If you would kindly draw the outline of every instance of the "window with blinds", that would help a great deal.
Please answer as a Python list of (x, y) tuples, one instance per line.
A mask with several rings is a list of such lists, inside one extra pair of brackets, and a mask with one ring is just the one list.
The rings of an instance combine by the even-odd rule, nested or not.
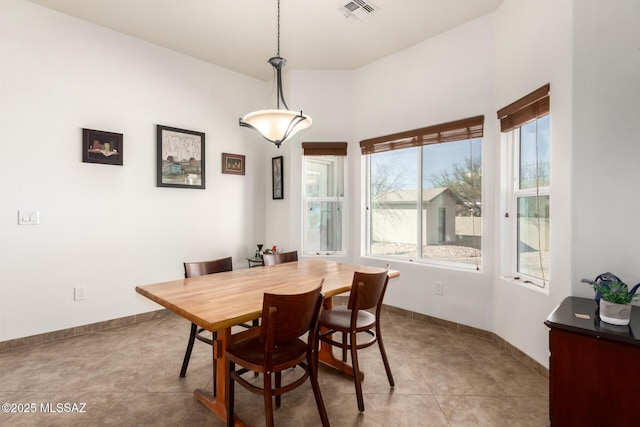
[(542, 287), (547, 285), (550, 275), (549, 266), (550, 204), (550, 84), (542, 87), (499, 110), (497, 114), (506, 142), (507, 157), (509, 161), (506, 187), (509, 189), (505, 203), (507, 210), (505, 216), (511, 224), (505, 232), (509, 237), (511, 244), (506, 246), (510, 252), (504, 256), (508, 264), (504, 269), (512, 276), (529, 283)]
[(470, 118), (422, 128), (361, 141), (360, 146), (363, 154), (370, 154), (419, 146), (479, 138), (483, 137), (483, 130), (484, 116), (477, 116)]
[(304, 159), (303, 187), (304, 191), (303, 224), (303, 253), (307, 255), (328, 255), (344, 253), (343, 240), (345, 223), (344, 219), (345, 191), (345, 160), (347, 153), (347, 142), (306, 142), (302, 144)]
[(484, 116), (477, 116), (469, 118), (361, 141), (360, 145), (362, 153), (367, 156), (368, 173), (367, 240), (367, 255), (402, 258), (433, 263), (480, 268), (482, 235), (482, 144)]

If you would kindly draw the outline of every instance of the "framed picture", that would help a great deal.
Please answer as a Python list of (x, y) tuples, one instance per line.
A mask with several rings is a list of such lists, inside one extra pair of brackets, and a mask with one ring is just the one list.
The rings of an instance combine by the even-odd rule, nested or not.
[(283, 156), (280, 156), (272, 158), (272, 199), (284, 199), (283, 178)]
[(226, 153), (222, 153), (222, 173), (226, 174), (230, 174), (245, 175), (245, 156), (243, 155), (232, 154)]
[(89, 163), (97, 163), (123, 166), (123, 134), (103, 131), (90, 129), (83, 129), (82, 146), (82, 161)]
[(205, 189), (205, 133), (157, 125), (157, 187), (164, 187)]

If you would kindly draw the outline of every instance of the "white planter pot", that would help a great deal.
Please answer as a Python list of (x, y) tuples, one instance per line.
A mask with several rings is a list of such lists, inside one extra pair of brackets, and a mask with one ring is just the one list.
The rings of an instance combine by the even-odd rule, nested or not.
[(607, 323), (615, 325), (628, 325), (630, 322), (631, 308), (631, 304), (618, 304), (609, 302), (601, 299), (600, 302), (600, 316), (601, 320)]

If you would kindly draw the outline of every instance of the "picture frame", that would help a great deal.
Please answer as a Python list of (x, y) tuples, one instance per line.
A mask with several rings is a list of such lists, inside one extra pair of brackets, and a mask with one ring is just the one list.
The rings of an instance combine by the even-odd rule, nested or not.
[(272, 199), (276, 200), (279, 199), (284, 199), (283, 173), (283, 156), (280, 156), (272, 158)]
[(201, 132), (165, 126), (157, 124), (157, 187), (164, 187), (205, 189), (205, 134)]
[(88, 163), (94, 163), (123, 166), (123, 134), (119, 133), (90, 129), (82, 128), (82, 161)]
[(222, 153), (222, 174), (228, 174), (245, 175), (245, 156), (236, 154)]

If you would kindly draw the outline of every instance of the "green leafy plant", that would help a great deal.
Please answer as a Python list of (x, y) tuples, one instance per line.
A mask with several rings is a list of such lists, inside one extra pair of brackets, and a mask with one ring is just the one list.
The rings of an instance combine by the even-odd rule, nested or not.
[(601, 293), (601, 298), (608, 302), (620, 304), (628, 304), (632, 302), (637, 296), (633, 294), (629, 293), (627, 286), (621, 282), (614, 282), (608, 287), (602, 286), (597, 284), (593, 286), (595, 290)]
[(590, 284), (596, 292), (596, 301), (602, 299), (611, 303), (624, 304), (629, 304), (637, 298), (636, 292), (640, 286), (640, 283), (635, 286), (630, 290), (627, 285), (614, 275), (610, 273), (605, 273), (600, 275), (594, 280), (582, 279), (582, 282)]

